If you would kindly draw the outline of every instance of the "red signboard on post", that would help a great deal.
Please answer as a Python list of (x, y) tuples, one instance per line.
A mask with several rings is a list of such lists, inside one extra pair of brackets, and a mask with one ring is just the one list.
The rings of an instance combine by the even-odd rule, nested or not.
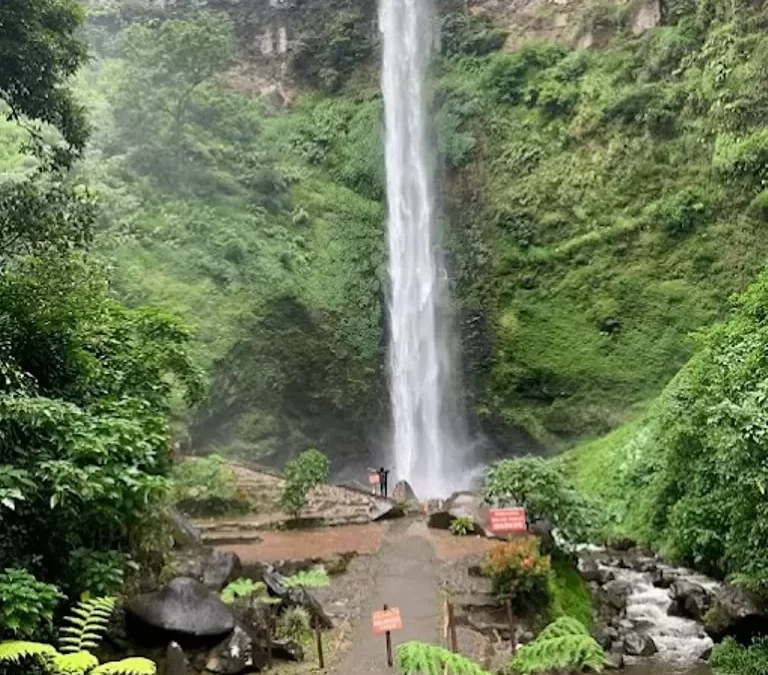
[(403, 625), (399, 608), (393, 608), (374, 612), (372, 616), (373, 633), (379, 635), (402, 629)]
[(489, 513), (490, 521), (490, 530), (495, 534), (502, 534), (523, 533), (527, 531), (526, 514), (524, 508), (518, 507), (514, 508), (504, 508), (490, 509)]

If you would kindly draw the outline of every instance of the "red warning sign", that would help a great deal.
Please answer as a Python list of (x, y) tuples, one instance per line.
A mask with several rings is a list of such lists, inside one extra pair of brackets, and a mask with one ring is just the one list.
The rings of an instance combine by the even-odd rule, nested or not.
[(378, 635), (403, 629), (402, 619), (399, 608), (392, 608), (385, 610), (377, 611), (373, 613), (372, 618), (373, 633)]
[(523, 533), (527, 531), (526, 514), (524, 508), (518, 507), (514, 508), (504, 508), (490, 509), (489, 513), (490, 521), (490, 530), (495, 534), (500, 534)]

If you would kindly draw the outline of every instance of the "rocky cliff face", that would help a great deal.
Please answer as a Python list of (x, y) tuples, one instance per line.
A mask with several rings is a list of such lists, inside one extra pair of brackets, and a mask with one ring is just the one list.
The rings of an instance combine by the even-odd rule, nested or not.
[[(222, 10), (232, 15), (243, 47), (243, 59), (229, 74), (229, 83), (237, 89), (268, 96), (277, 103), (291, 103), (299, 89), (291, 67), (291, 57), (307, 35), (329, 26), (340, 13), (352, 13), (365, 27), (373, 43), (378, 41), (377, 0), (86, 0), (102, 21), (121, 21), (149, 17), (182, 15), (203, 8)], [(662, 0), (493, 0), (437, 0), (441, 12), (462, 10), (491, 17), (508, 35), (504, 48), (512, 50), (532, 41), (553, 41), (583, 48), (599, 46), (607, 42), (619, 26), (629, 26), (633, 35), (639, 35), (660, 24), (662, 17)]]

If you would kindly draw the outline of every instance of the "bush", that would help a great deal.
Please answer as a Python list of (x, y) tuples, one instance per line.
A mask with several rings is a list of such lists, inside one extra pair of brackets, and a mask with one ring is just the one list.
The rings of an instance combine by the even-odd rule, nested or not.
[(710, 663), (717, 675), (768, 675), (768, 638), (756, 641), (751, 645), (747, 647), (740, 645), (733, 638), (728, 638), (716, 646), (713, 652)]
[(302, 607), (291, 607), (284, 612), (278, 619), (276, 627), (276, 634), (278, 638), (292, 640), (296, 641), (300, 643), (308, 641), (312, 637), (312, 632), (311, 618), (308, 611)]
[(459, 55), (482, 56), (502, 48), (507, 37), (507, 33), (495, 27), (493, 22), (488, 16), (465, 13), (451, 13), (444, 17), (441, 24), (441, 48), (442, 54), (448, 56)]
[(768, 180), (768, 129), (764, 129), (743, 137), (738, 137), (732, 134), (722, 134), (717, 137), (712, 163), (716, 172), (725, 180), (742, 184), (761, 190), (766, 187), (766, 180)]
[(532, 537), (525, 537), (506, 542), (496, 544), (487, 552), (484, 564), (484, 572), (492, 579), (494, 593), (503, 598), (512, 597), (515, 607), (523, 613), (539, 611), (548, 605), (550, 600), (549, 589), (549, 582), (551, 571), (551, 557), (541, 555), (539, 539)]
[(286, 481), (281, 498), (281, 506), (291, 513), (296, 514), (307, 504), (308, 493), (315, 487), (326, 482), (328, 478), (330, 469), (330, 463), (327, 457), (317, 450), (311, 449), (304, 452), (296, 459), (289, 462), (286, 467)]
[(0, 636), (30, 639), (37, 636), (48, 637), (53, 628), (54, 611), (62, 596), (56, 586), (40, 582), (31, 574), (22, 569), (8, 568), (0, 576)]
[(451, 533), (456, 536), (465, 536), (472, 533), (474, 530), (474, 524), (471, 518), (464, 516), (456, 518), (451, 524), (450, 529)]
[(749, 210), (752, 215), (764, 223), (768, 223), (768, 190), (764, 190), (755, 197), (750, 204)]
[(71, 595), (77, 597), (86, 591), (93, 597), (101, 597), (117, 595), (125, 581), (126, 572), (131, 562), (124, 553), (117, 551), (93, 551), (86, 549), (79, 549), (72, 553), (71, 562), (75, 587)]
[(239, 491), (234, 471), (224, 458), (218, 455), (212, 455), (204, 459), (188, 459), (175, 466), (172, 473), (173, 485), (173, 498), (179, 509), (192, 516), (211, 516), (247, 512), (251, 506), (246, 498)]
[(547, 520), (551, 522), (563, 547), (569, 550), (577, 545), (595, 540), (602, 528), (601, 510), (591, 500), (577, 492), (568, 481), (560, 467), (539, 457), (530, 456), (518, 459), (503, 460), (493, 465), (486, 476), (483, 492), (485, 501), (491, 505), (504, 506), (520, 505), (525, 508), (529, 522)]
[(661, 228), (671, 236), (683, 236), (689, 234), (705, 221), (707, 214), (706, 198), (695, 188), (686, 188), (664, 199), (658, 207), (655, 218)]
[(545, 628), (535, 641), (519, 649), (511, 664), (511, 670), (522, 675), (532, 675), (536, 673), (547, 673), (557, 671), (580, 672), (586, 669), (600, 671), (607, 663), (604, 651), (580, 622), (572, 618), (565, 617), (557, 620)]

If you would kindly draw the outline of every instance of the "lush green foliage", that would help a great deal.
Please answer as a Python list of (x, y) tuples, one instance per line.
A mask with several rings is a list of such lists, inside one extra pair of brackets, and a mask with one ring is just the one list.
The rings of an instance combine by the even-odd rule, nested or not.
[(738, 644), (735, 640), (729, 638), (714, 648), (710, 664), (718, 675), (768, 675), (768, 640), (758, 641), (747, 647)]
[(453, 675), (489, 675), (481, 667), (465, 657), (438, 646), (420, 642), (407, 642), (397, 647), (397, 667), (401, 675), (443, 675), (447, 672)]
[(549, 613), (550, 618), (570, 617), (575, 619), (587, 627), (591, 627), (593, 622), (592, 609), (592, 596), (589, 586), (572, 561), (561, 557), (554, 557), (551, 562), (552, 572), (549, 581), (549, 593), (551, 597), (551, 603)]
[(325, 587), (330, 585), (330, 579), (325, 569), (321, 566), (308, 570), (303, 570), (285, 578), (285, 585), (288, 587), (294, 587), (317, 588)]
[(90, 651), (98, 647), (115, 607), (115, 598), (106, 597), (84, 600), (77, 604), (65, 619), (65, 625), (62, 629), (61, 648), (60, 652), (49, 644), (38, 642), (16, 641), (0, 642), (0, 665), (12, 664), (29, 666), (31, 662), (35, 662), (51, 675), (155, 675), (157, 668), (154, 662), (142, 657), (134, 657), (100, 665), (98, 659)]
[(103, 635), (107, 630), (110, 618), (114, 610), (116, 599), (112, 597), (98, 597), (90, 599), (81, 600), (64, 620), (64, 624), (60, 630), (60, 651), (64, 654), (72, 654), (90, 651), (97, 649)]
[(80, 549), (73, 552), (71, 559), (71, 566), (76, 586), (93, 597), (107, 597), (117, 594), (122, 588), (126, 580), (127, 572), (136, 569), (137, 564), (122, 552), (112, 550), (108, 551), (95, 551), (87, 549)]
[(472, 533), (474, 530), (474, 524), (471, 518), (466, 516), (455, 518), (450, 526), (450, 532), (455, 536), (465, 536)]
[(221, 592), (221, 598), (224, 603), (229, 604), (233, 604), (238, 598), (248, 598), (254, 596), (262, 597), (266, 595), (266, 585), (262, 582), (257, 582), (247, 578), (240, 578), (229, 583)]
[(592, 541), (600, 530), (600, 515), (599, 506), (576, 491), (560, 467), (539, 457), (527, 457), (518, 459), (502, 460), (491, 467), (486, 477), (483, 489), (483, 497), (489, 504), (501, 506), (521, 505), (525, 508), (528, 521), (547, 520), (557, 529), (558, 536), (566, 548)]
[(549, 585), (551, 574), (551, 557), (541, 555), (539, 539), (533, 537), (522, 537), (494, 544), (486, 555), (483, 568), (485, 573), (492, 578), (494, 592), (502, 598), (512, 598), (513, 606), (521, 613), (539, 612), (550, 604)]
[(310, 614), (304, 607), (290, 607), (279, 616), (276, 625), (276, 635), (280, 638), (298, 641), (300, 643), (309, 641), (313, 634)]
[(586, 628), (576, 619), (565, 617), (557, 620), (544, 629), (534, 642), (520, 648), (510, 666), (511, 671), (526, 675), (564, 669), (578, 671), (588, 669), (600, 672), (607, 663), (605, 655), (601, 647), (589, 634)]
[[(700, 336), (698, 353), (641, 420), (606, 441), (577, 450), (567, 461), (584, 489), (599, 493), (611, 507), (620, 526), (635, 536), (662, 549), (668, 554), (716, 574), (740, 573), (742, 577), (757, 582), (768, 579), (764, 553), (768, 547), (764, 460), (768, 453), (764, 429), (768, 429), (763, 402), (768, 366), (765, 359), (768, 331), (764, 307), (768, 306), (768, 279), (762, 277), (735, 301), (731, 318)], [(604, 468), (608, 461), (614, 468), (609, 472)]]
[(18, 638), (29, 638), (39, 635), (48, 635), (52, 629), (54, 612), (58, 603), (62, 598), (61, 594), (55, 586), (38, 581), (35, 577), (25, 570), (8, 568), (0, 576), (0, 635)]
[(173, 490), (172, 495), (175, 503), (184, 512), (193, 516), (212, 516), (246, 512), (251, 508), (247, 498), (239, 491), (234, 470), (220, 455), (212, 455), (206, 458), (193, 458), (185, 460), (175, 466), (172, 472)]
[(304, 452), (297, 458), (289, 462), (286, 467), (285, 478), (285, 484), (281, 498), (281, 506), (289, 512), (296, 514), (306, 505), (309, 492), (315, 487), (327, 482), (330, 469), (330, 463), (327, 457), (317, 450), (311, 449)]

